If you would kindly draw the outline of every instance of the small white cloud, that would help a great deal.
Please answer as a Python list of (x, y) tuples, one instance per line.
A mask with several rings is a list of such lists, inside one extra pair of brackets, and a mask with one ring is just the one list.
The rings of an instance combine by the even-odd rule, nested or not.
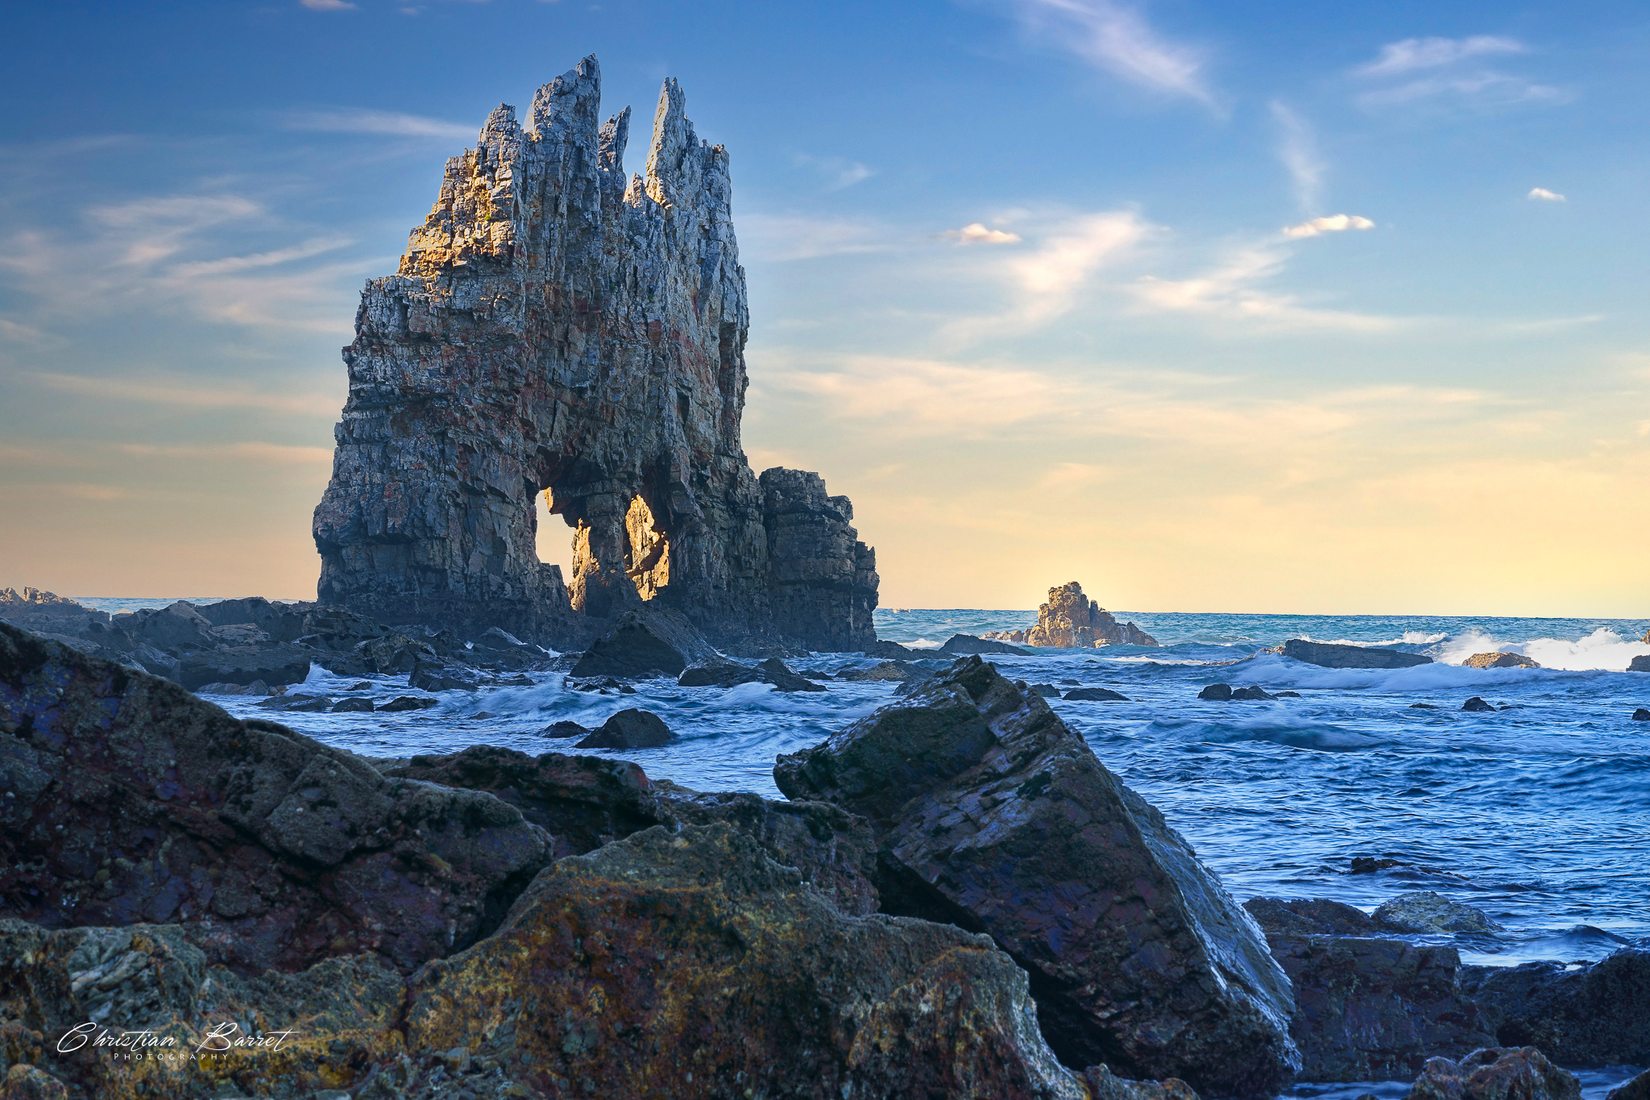
[(990, 227), (980, 222), (974, 222), (957, 229), (948, 230), (941, 236), (964, 245), (980, 244), (989, 245), (1003, 245), (1019, 243), (1022, 239), (1017, 233)]
[(1530, 200), (1555, 203), (1562, 203), (1567, 202), (1567, 197), (1563, 194), (1540, 186), (1532, 188), (1525, 196)]
[(1374, 60), (1354, 70), (1358, 75), (1368, 77), (1391, 76), (1452, 65), (1476, 57), (1528, 53), (1528, 46), (1517, 40), (1500, 36), (1479, 35), (1461, 38), (1427, 37), (1405, 39), (1385, 45)]
[(1284, 228), (1282, 232), (1284, 236), (1293, 239), (1302, 239), (1316, 237), (1323, 234), (1343, 232), (1351, 230), (1364, 231), (1375, 228), (1375, 223), (1369, 218), (1357, 215), (1338, 214), (1310, 219), (1301, 223)]
[(356, 5), (348, 0), (300, 0), (301, 6), (312, 11), (341, 11), (354, 9)]

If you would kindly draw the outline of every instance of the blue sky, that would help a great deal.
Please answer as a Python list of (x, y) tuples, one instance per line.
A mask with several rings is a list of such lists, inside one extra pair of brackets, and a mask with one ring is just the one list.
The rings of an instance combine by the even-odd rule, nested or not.
[(1650, 454), (1649, 216), (1650, 10), (1632, 3), (1212, 3), (1207, 0), (1036, 0), (810, 5), (273, 0), (264, 4), (14, 5), (0, 137), (0, 580), (87, 594), (312, 594), (316, 563), (307, 518), (324, 485), (356, 297), (365, 278), (387, 272), (434, 198), (443, 160), (469, 144), (485, 115), (596, 52), (608, 104), (648, 116), (663, 76), (679, 77), (700, 133), (731, 148), (737, 224), (753, 309), (746, 443), (754, 463), (813, 467), (855, 499), (862, 534), (879, 547), (887, 605), (1031, 606), (1048, 585), (1075, 577), (1108, 604), (1135, 609), (1650, 615), (1640, 562), (1650, 517), (1639, 474)]

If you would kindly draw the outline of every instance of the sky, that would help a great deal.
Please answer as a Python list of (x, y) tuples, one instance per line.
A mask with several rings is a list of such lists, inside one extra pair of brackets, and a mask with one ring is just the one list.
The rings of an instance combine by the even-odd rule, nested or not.
[[(1049, 586), (1076, 578), (1106, 606), (1127, 610), (1649, 617), (1650, 394), (1650, 9), (1638, 2), (999, 0), (794, 4), (393, 0), (218, 0), (161, 4), (18, 3), (8, 8), (8, 63), (0, 75), (0, 582), (82, 595), (313, 597), (318, 566), (309, 518), (326, 482), (356, 304), (364, 280), (388, 272), (435, 198), (445, 158), (468, 146), (494, 104), (527, 105), (535, 88), (596, 52), (608, 108), (649, 117), (663, 77), (678, 77), (700, 135), (730, 148), (737, 228), (752, 308), (745, 442), (752, 463), (821, 470), (878, 552), (884, 607), (1034, 607)], [(646, 137), (633, 135), (626, 167), (639, 170)]]

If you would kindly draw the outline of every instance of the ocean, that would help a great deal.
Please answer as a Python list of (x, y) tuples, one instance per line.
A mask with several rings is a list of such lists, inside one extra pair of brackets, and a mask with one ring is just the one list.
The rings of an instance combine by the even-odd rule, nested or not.
[[(1465, 961), (1505, 965), (1534, 959), (1591, 960), (1650, 936), (1650, 724), (1630, 718), (1636, 707), (1650, 707), (1650, 675), (1624, 672), (1632, 657), (1650, 652), (1640, 620), (1120, 613), (1159, 638), (1161, 648), (1119, 647), (992, 658), (1006, 674), (1037, 684), (1110, 687), (1129, 698), (1120, 703), (1050, 701), (1059, 714), (1083, 734), (1103, 762), (1160, 809), (1237, 896), (1327, 897), (1369, 909), (1405, 890), (1430, 889), (1484, 909), (1506, 932), (1462, 945)], [(640, 684), (637, 696), (569, 692), (560, 673), (544, 673), (527, 686), (444, 693), (432, 709), (389, 714), (272, 712), (246, 696), (213, 697), (237, 716), (274, 718), (328, 743), (377, 757), (446, 752), (484, 742), (529, 752), (570, 751), (570, 741), (545, 739), (539, 731), (561, 718), (595, 726), (617, 709), (636, 705), (658, 712), (682, 739), (662, 748), (623, 753), (653, 776), (708, 790), (745, 790), (776, 798), (771, 769), (775, 756), (812, 744), (893, 699), (892, 683), (837, 682), (819, 694), (778, 694), (769, 685), (686, 689), (664, 679)], [(931, 649), (953, 634), (1023, 627), (1035, 621), (1035, 611), (883, 610), (876, 619), (881, 638)], [(1261, 651), (1294, 637), (1381, 645), (1432, 656), (1438, 663), (1400, 670), (1332, 670), (1301, 664)], [(1269, 702), (1201, 702), (1197, 692), (1214, 681), (1298, 691), (1301, 697)], [(1496, 649), (1525, 653), (1544, 667), (1474, 671), (1458, 664), (1472, 653)], [(820, 673), (875, 660), (838, 653), (791, 661), (799, 671)], [(359, 682), (314, 668), (303, 690), (341, 695)], [(403, 677), (377, 679), (366, 692), (381, 699), (410, 693)], [(169, 603), (89, 598), (81, 602), (113, 611)], [(1352, 872), (1360, 856), (1393, 863), (1374, 874)], [(1490, 714), (1460, 710), (1471, 695), (1502, 708)]]

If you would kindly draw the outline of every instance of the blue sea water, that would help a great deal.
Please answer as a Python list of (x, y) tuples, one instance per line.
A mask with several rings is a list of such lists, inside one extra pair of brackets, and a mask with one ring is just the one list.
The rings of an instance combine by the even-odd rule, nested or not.
[[(1499, 936), (1459, 944), (1468, 960), (1491, 963), (1596, 959), (1626, 943), (1650, 941), (1650, 723), (1631, 721), (1634, 708), (1650, 705), (1650, 675), (1624, 671), (1632, 657), (1649, 653), (1643, 622), (1626, 620), (1126, 613), (1163, 643), (1159, 648), (1116, 647), (992, 658), (1007, 674), (1034, 683), (1110, 687), (1129, 697), (1125, 703), (1051, 701), (1113, 771), (1161, 809), (1236, 896), (1330, 897), (1369, 909), (1405, 890), (1431, 889), (1480, 907), (1507, 929)], [(641, 684), (635, 697), (567, 691), (561, 673), (546, 673), (527, 686), (445, 693), (432, 710), (385, 714), (274, 714), (242, 696), (216, 699), (237, 715), (273, 717), (332, 744), (370, 755), (399, 756), (490, 742), (530, 752), (569, 751), (569, 743), (540, 737), (544, 725), (565, 718), (593, 726), (627, 705), (656, 710), (682, 737), (671, 746), (628, 753), (652, 775), (700, 788), (777, 795), (771, 773), (774, 757), (812, 744), (893, 699), (893, 684), (834, 682), (826, 693), (786, 695), (760, 684), (724, 689), (682, 688), (665, 679)], [(877, 616), (879, 636), (920, 648), (933, 648), (951, 635), (1027, 626), (1035, 611), (883, 610)], [(1400, 670), (1335, 670), (1300, 664), (1262, 651), (1292, 637), (1382, 645), (1432, 656), (1436, 663)], [(1302, 697), (1271, 702), (1202, 703), (1197, 692), (1213, 681), (1299, 691)], [(1524, 653), (1541, 669), (1472, 670), (1459, 663), (1473, 653), (1501, 649)], [(793, 660), (802, 672), (833, 671), (873, 659), (837, 653)], [(308, 688), (341, 695), (357, 682), (316, 669)], [(370, 691), (381, 698), (408, 693), (404, 677), (376, 681)], [(1397, 860), (1378, 873), (1351, 874), (1354, 857)], [(1476, 694), (1503, 708), (1493, 713), (1462, 713), (1462, 701)], [(114, 611), (166, 601), (84, 601)]]

